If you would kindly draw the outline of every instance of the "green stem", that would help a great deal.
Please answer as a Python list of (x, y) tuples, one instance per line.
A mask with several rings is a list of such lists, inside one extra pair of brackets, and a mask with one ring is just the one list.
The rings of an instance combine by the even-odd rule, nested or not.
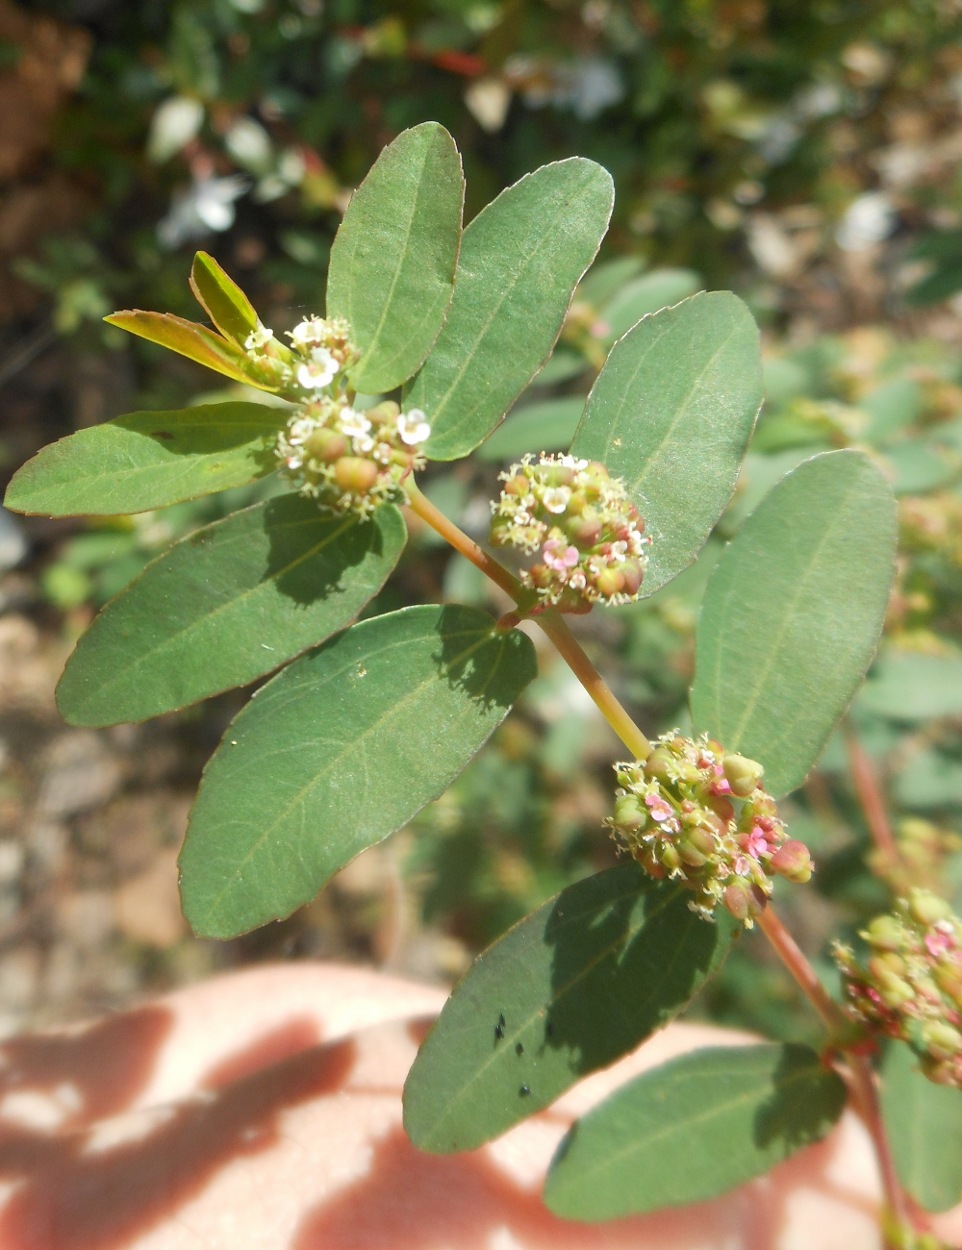
[(554, 610), (548, 610), (533, 618), (550, 639), (589, 694), (611, 727), (635, 759), (644, 760), (651, 754), (652, 746), (598, 672), (571, 631), (561, 614)]

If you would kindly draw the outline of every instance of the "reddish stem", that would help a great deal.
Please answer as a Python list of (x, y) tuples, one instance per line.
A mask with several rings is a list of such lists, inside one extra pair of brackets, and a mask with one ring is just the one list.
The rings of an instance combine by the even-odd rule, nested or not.
[(891, 870), (898, 867), (901, 858), (888, 815), (879, 780), (871, 760), (861, 744), (851, 720), (847, 718), (843, 723), (843, 733), (851, 771), (858, 799), (873, 841)]

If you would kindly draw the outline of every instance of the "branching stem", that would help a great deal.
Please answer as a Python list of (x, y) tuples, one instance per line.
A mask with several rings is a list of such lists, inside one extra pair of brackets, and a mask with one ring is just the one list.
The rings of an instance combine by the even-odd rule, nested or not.
[[(651, 753), (652, 745), (608, 686), (571, 631), (562, 614), (554, 609), (538, 611), (537, 602), (520, 581), (431, 503), (411, 478), (405, 483), (410, 509), (513, 599), (518, 608), (503, 615), (498, 628), (510, 629), (527, 617), (534, 620), (546, 634), (633, 757), (642, 761)], [(898, 1178), (882, 1120), (874, 1072), (866, 1057), (842, 1046), (841, 1070), (852, 1096), (853, 1103), (871, 1138), (878, 1159), (888, 1214), (895, 1228), (909, 1229), (915, 1225)], [(758, 919), (759, 927), (826, 1027), (832, 1039), (839, 1041), (851, 1035), (852, 1023), (828, 993), (804, 954), (769, 904)], [(878, 844), (888, 855), (898, 855), (874, 776), (855, 736), (849, 731), (847, 738), (856, 783), (866, 816)]]

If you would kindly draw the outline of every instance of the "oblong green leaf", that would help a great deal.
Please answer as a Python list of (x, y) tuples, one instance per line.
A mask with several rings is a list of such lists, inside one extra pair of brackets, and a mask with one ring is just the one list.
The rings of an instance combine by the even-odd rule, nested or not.
[(897, 513), (891, 488), (874, 464), (861, 452), (846, 450), (821, 454), (803, 463), (776, 485), (724, 551), (708, 584), (697, 629), (695, 679), (690, 697), (695, 728), (711, 733), (728, 748), (758, 760), (765, 768), (765, 785), (776, 797), (799, 786), (817, 759), (831, 731), (859, 686), (877, 645), (894, 571)]
[(576, 1123), (562, 1141), (549, 1170), (544, 1193), (547, 1206), (559, 1216), (589, 1221), (609, 1219), (712, 1198), (769, 1170), (774, 1165), (827, 1134), (842, 1113), (846, 1098), (845, 1084), (808, 1047), (790, 1044), (708, 1048), (695, 1051), (645, 1073), (620, 1089)]
[(316, 894), (324, 881), (362, 850), (404, 825), (421, 808), (440, 795), (492, 733), (537, 669), (531, 640), (516, 630), (498, 632), (486, 613), (462, 607), (423, 606), (406, 609), (360, 623), (289, 666), (264, 686), (233, 722), (204, 773), (180, 860), (182, 901), (187, 918), (198, 935), (225, 938), (288, 915)]
[(451, 460), (467, 455), (487, 437), (546, 360), (560, 332), (574, 289), (592, 260), (607, 229), (613, 203), (613, 186), (608, 172), (588, 159), (573, 158), (537, 169), (503, 192), (472, 221), (464, 232), (454, 294), (447, 320), (431, 355), (411, 385), (406, 402), (424, 410), (433, 429), (425, 450), (432, 460)]
[(475, 1148), (548, 1104), (580, 1078), (628, 1052), (683, 1008), (726, 954), (733, 929), (727, 920), (709, 925), (687, 906), (689, 896), (677, 885), (655, 883), (631, 862), (570, 886), (518, 924), (480, 956), (455, 989), (419, 1053), (404, 1089), (404, 1124), (417, 1148), (442, 1153)]
[(381, 587), (402, 552), (407, 532), (398, 509), (390, 506), (379, 509), (372, 520), (362, 524), (353, 517), (321, 514), (315, 501), (290, 494), (253, 506), (194, 532), (149, 564), (139, 577), (106, 606), (80, 640), (56, 689), (58, 705), (68, 723), (93, 726), (141, 721), (251, 681), (347, 626)]
[(245, 352), (234, 343), (198, 324), (172, 314), (140, 310), (122, 310), (103, 318), (110, 324), (171, 350), (231, 379), (275, 394), (281, 389), (279, 384), (266, 382), (258, 376)]
[(570, 449), (574, 455), (600, 461), (615, 475), (624, 479), (653, 539), (641, 595), (650, 595), (673, 578), (695, 558), (731, 497), (763, 395), (758, 330), (746, 306), (730, 292), (701, 293), (641, 320), (614, 346), (591, 392)]
[(892, 1042), (886, 1052), (881, 1090), (883, 1114), (900, 1181), (923, 1208), (930, 1211), (944, 1211), (962, 1201), (962, 1092), (955, 1088), (936, 1085), (921, 1074), (915, 1057), (907, 1045)]
[(143, 512), (249, 483), (274, 471), (278, 463), (273, 447), (287, 411), (256, 403), (232, 402), (172, 411), (130, 413), (72, 434), (44, 448), (18, 471), (8, 487), (4, 505), (17, 512), (55, 516), (82, 515), (116, 515)]
[(200, 251), (196, 253), (192, 266), (189, 282), (195, 296), (221, 334), (242, 349), (250, 333), (258, 324), (257, 314), (245, 294), (208, 253)]
[(452, 294), (461, 235), (464, 183), (459, 154), (451, 136), (437, 123), (427, 122), (401, 133), (381, 154), (351, 200), (332, 246), (327, 291), (327, 316), (343, 316), (351, 326), (352, 339), (361, 350), (361, 358), (351, 370), (351, 386), (368, 393), (388, 391), (410, 378), (423, 362), (440, 331)]

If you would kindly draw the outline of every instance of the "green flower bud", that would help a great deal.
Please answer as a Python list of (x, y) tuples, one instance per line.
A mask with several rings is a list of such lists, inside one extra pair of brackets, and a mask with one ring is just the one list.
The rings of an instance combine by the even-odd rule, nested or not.
[(724, 775), (730, 786), (733, 793), (739, 797), (747, 797), (758, 787), (764, 771), (762, 766), (755, 761), (736, 753), (724, 755), (722, 762)]
[(923, 1045), (930, 1056), (935, 1059), (944, 1061), (952, 1058), (962, 1050), (962, 1038), (957, 1029), (944, 1020), (928, 1020), (921, 1025), (920, 1032)]
[(626, 794), (616, 797), (613, 820), (614, 827), (625, 833), (636, 833), (643, 829), (648, 822), (647, 817), (647, 811), (637, 796), (633, 794)]
[(914, 889), (909, 896), (909, 913), (916, 922), (925, 926), (930, 926), (941, 920), (947, 919), (953, 914), (950, 905), (943, 899), (927, 890), (921, 889)]
[(905, 938), (904, 927), (896, 917), (887, 914), (874, 917), (862, 935), (875, 949), (896, 951), (902, 948)]
[(625, 587), (625, 579), (621, 571), (614, 567), (606, 567), (598, 574), (595, 580), (595, 585), (597, 589), (604, 597), (608, 598), (623, 591)]

